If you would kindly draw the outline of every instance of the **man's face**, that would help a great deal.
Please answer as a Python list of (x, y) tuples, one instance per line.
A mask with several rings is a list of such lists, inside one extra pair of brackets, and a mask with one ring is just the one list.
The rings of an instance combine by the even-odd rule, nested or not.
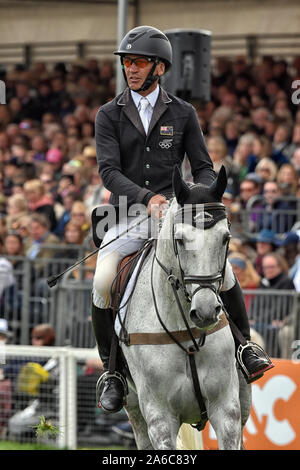
[(257, 195), (259, 191), (257, 189), (255, 185), (252, 181), (245, 181), (241, 183), (240, 188), (240, 193), (242, 201), (247, 202), (252, 196)]
[(267, 203), (267, 204), (271, 204), (280, 196), (280, 192), (278, 187), (276, 183), (274, 182), (269, 182), (264, 184), (264, 196)]
[[(144, 83), (153, 65), (153, 60), (149, 61), (146, 56), (130, 55), (130, 54), (123, 57), (123, 62), (125, 73), (127, 79), (128, 85), (131, 90), (136, 91), (140, 89)], [(165, 68), (164, 63), (160, 62), (156, 66), (153, 75), (157, 75), (162, 76), (164, 72)], [(155, 87), (156, 83), (146, 91), (145, 94), (149, 94)], [(137, 59), (134, 61), (132, 60)]]
[(265, 278), (269, 280), (274, 278), (278, 276), (282, 271), (281, 267), (278, 264), (277, 260), (272, 256), (265, 256), (262, 263), (262, 267), (264, 274)]
[(31, 237), (35, 240), (38, 240), (44, 236), (47, 231), (47, 229), (37, 221), (33, 221), (30, 225), (30, 233)]

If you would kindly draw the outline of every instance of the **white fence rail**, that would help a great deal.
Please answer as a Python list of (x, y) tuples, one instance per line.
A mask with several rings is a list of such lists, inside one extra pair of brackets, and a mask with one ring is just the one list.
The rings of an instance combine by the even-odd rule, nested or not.
[[(77, 368), (78, 362), (84, 362), (89, 358), (98, 358), (97, 353), (95, 349), (91, 349), (48, 347), (20, 346), (7, 345), (2, 350), (2, 364), (3, 370), (9, 369), (11, 363), (17, 364), (20, 359), (23, 367), (26, 361), (39, 364), (51, 358), (55, 360), (57, 364), (55, 373), (56, 381), (56, 391), (50, 388), (44, 397), (44, 404), (56, 401), (49, 407), (40, 408), (46, 418), (45, 410), (52, 408), (51, 416), (53, 423), (60, 429), (57, 438), (51, 443), (61, 448), (76, 449), (78, 439), (77, 412), (78, 408), (77, 397), (77, 383), (78, 373)], [(21, 433), (15, 431), (13, 418), (22, 408), (40, 397), (31, 395), (31, 399), (27, 402), (21, 401), (18, 408), (17, 403), (12, 403), (11, 417), (7, 420), (5, 432), (2, 431), (2, 439), (20, 439)], [(17, 375), (14, 376), (8, 372), (3, 378), (11, 381), (11, 394), (10, 396), (20, 400), (20, 396), (13, 393), (21, 382)], [(28, 432), (32, 432), (33, 428), (40, 420), (34, 423), (28, 424)], [(35, 441), (34, 436), (26, 440)], [(0, 421), (2, 421), (1, 413), (2, 409), (0, 407)], [(53, 409), (57, 411), (53, 415)], [(94, 395), (94, 388), (92, 392)]]

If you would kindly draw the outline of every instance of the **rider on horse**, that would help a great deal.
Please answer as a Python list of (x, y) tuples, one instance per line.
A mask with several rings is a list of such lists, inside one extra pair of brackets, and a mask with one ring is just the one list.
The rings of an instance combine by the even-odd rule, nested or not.
[[(159, 84), (160, 77), (172, 66), (172, 48), (167, 36), (157, 29), (149, 26), (140, 26), (128, 32), (115, 53), (120, 56), (124, 77), (127, 83), (126, 90), (110, 102), (101, 107), (96, 117), (95, 132), (99, 171), (105, 187), (111, 191), (110, 203), (117, 207), (120, 195), (127, 198), (127, 207), (139, 202), (145, 206), (149, 215), (159, 218), (163, 207), (172, 196), (172, 172), (174, 165), (182, 163), (185, 153), (189, 160), (194, 181), (209, 186), (216, 178), (195, 110), (192, 105), (164, 91)], [(110, 286), (117, 272), (118, 265), (122, 258), (140, 249), (150, 234), (148, 220), (142, 222), (138, 230), (129, 231), (126, 238), (116, 238), (125, 225), (129, 226), (135, 225), (139, 216), (130, 216), (125, 220), (119, 219), (116, 225), (107, 231), (102, 244), (117, 239), (99, 251), (93, 286), (92, 321), (99, 352), (103, 364), (104, 370), (108, 370), (111, 342), (114, 328), (112, 310), (110, 306)], [(241, 289), (229, 265), (226, 269), (224, 284), (221, 296), (227, 312), (246, 340), (250, 340), (250, 329)], [(120, 379), (120, 374), (106, 378), (103, 390), (97, 389), (97, 402), (104, 412), (116, 412), (122, 408), (125, 391), (124, 381)], [(259, 357), (251, 347), (246, 347), (243, 351), (243, 362), (251, 378), (260, 377), (270, 364), (266, 359)], [(117, 357), (116, 370), (122, 374), (122, 359), (119, 349)], [(236, 347), (240, 342), (235, 338)]]

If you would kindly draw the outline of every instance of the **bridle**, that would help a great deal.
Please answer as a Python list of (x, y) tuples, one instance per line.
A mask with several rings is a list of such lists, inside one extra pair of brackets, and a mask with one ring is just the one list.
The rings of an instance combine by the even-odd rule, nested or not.
[[(174, 252), (179, 267), (180, 279), (174, 275), (173, 268), (168, 269), (158, 258), (155, 250), (154, 258), (167, 275), (167, 279), (177, 290), (181, 289), (185, 296), (186, 302), (191, 303), (192, 299), (198, 291), (204, 288), (210, 288), (218, 298), (222, 304), (219, 294), (224, 280), (227, 256), (230, 237), (227, 239), (223, 266), (220, 270), (209, 275), (193, 275), (187, 274), (183, 271), (178, 246), (178, 240), (175, 235), (175, 226), (179, 223), (188, 223), (197, 228), (200, 225), (205, 230), (212, 227), (221, 220), (226, 219), (229, 225), (224, 204), (217, 202), (211, 203), (193, 204), (180, 208), (174, 215), (174, 221), (172, 229), (172, 240)], [(196, 284), (199, 286), (190, 294), (188, 291), (187, 284)]]
[[(184, 309), (178, 294), (178, 289), (182, 290), (188, 303), (191, 303), (193, 297), (200, 289), (207, 288), (211, 289), (219, 299), (221, 306), (224, 306), (219, 294), (224, 280), (230, 235), (226, 241), (225, 255), (222, 269), (217, 272), (210, 275), (191, 275), (187, 274), (183, 271), (178, 248), (178, 242), (175, 236), (175, 224), (185, 222), (191, 223), (195, 228), (199, 219), (199, 214), (197, 210), (197, 205), (190, 205), (187, 207), (180, 208), (174, 215), (174, 220), (172, 230), (172, 237), (173, 247), (180, 273), (180, 280), (174, 273), (172, 267), (168, 269), (158, 258), (156, 251), (157, 247), (157, 239), (156, 242), (154, 255), (152, 259), (151, 276), (151, 286), (153, 301), (157, 317), (166, 334), (170, 337), (173, 342), (188, 355), (195, 394), (200, 409), (201, 417), (200, 423), (192, 426), (202, 430), (207, 420), (207, 412), (201, 391), (195, 359), (195, 353), (199, 351), (204, 344), (206, 336), (204, 331), (197, 342), (187, 320)], [(167, 276), (167, 279), (171, 285), (176, 302), (187, 331), (189, 337), (193, 344), (192, 346), (185, 347), (165, 325), (160, 315), (156, 299), (153, 283), (153, 271), (155, 260)], [(221, 220), (226, 219), (229, 227), (230, 225), (226, 215), (226, 207), (221, 203), (216, 202), (201, 204), (202, 211), (200, 211), (203, 215), (201, 223), (204, 230), (213, 226)], [(189, 295), (187, 284), (198, 284), (198, 287)], [(218, 287), (214, 286), (218, 282)]]

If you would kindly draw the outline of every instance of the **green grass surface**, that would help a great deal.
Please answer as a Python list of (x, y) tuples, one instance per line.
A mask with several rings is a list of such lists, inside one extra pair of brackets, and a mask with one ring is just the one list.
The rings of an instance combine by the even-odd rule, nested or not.
[[(13, 441), (0, 441), (0, 451), (5, 450), (63, 450), (65, 449), (60, 449), (56, 447), (44, 445), (45, 444), (20, 443)], [(81, 447), (77, 449), (79, 450), (126, 450), (126, 448), (125, 447), (117, 446), (113, 446), (109, 447)]]
[(20, 443), (12, 441), (0, 441), (0, 451), (5, 450), (58, 450), (58, 448), (41, 444), (35, 443), (37, 444), (27, 443)]

